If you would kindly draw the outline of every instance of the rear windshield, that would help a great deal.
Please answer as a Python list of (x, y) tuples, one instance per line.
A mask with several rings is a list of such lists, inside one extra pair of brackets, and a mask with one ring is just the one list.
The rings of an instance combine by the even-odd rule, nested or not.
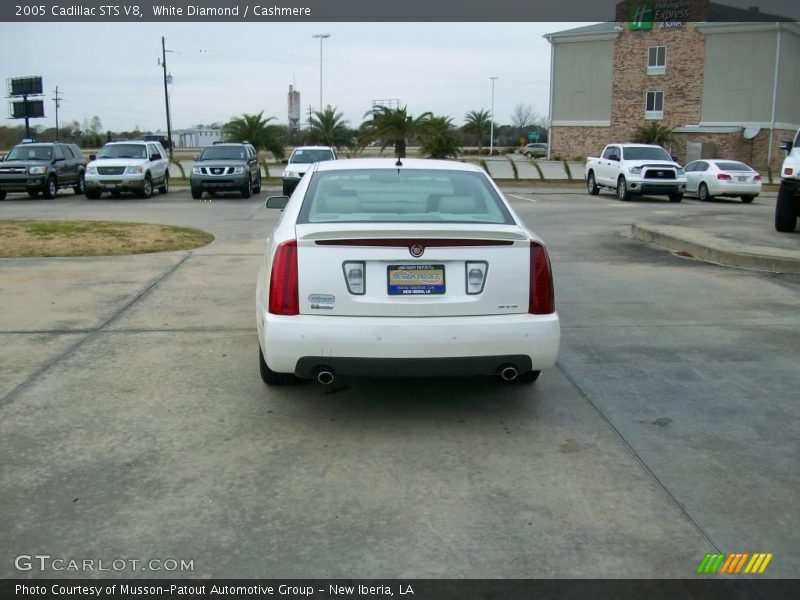
[(324, 149), (299, 149), (294, 151), (290, 159), (289, 163), (301, 163), (306, 164), (331, 160), (333, 159), (333, 154), (330, 150)]
[(21, 145), (13, 148), (5, 159), (6, 161), (25, 160), (51, 160), (53, 155), (52, 146), (34, 145)]
[(750, 167), (744, 163), (732, 161), (728, 161), (724, 162), (716, 162), (718, 169), (722, 171), (753, 171)]
[(212, 146), (205, 149), (202, 153), (199, 158), (200, 161), (207, 160), (244, 160), (246, 157), (246, 152), (244, 147), (234, 146)]
[(514, 222), (503, 201), (482, 173), (446, 170), (410, 169), (357, 169), (319, 172), (313, 175), (298, 218), (299, 223), (356, 222), (450, 223), (456, 222), (500, 224), (513, 224)]
[(623, 150), (623, 156), (624, 160), (655, 160), (672, 161), (671, 157), (667, 151), (659, 147), (625, 147)]
[(147, 158), (146, 144), (113, 144), (104, 146), (100, 151), (97, 158), (126, 158), (143, 159)]

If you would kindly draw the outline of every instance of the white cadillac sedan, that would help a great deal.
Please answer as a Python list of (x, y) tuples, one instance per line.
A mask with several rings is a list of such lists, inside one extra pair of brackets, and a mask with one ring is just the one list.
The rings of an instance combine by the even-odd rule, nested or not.
[(317, 163), (306, 173), (289, 200), (284, 196), (269, 197), (265, 206), (285, 210), (268, 239), (266, 253), (258, 274), (256, 301), (260, 370), (265, 384), (285, 384), (297, 377), (330, 384), (339, 376), (427, 377), (493, 375), (508, 381), (534, 382), (542, 370), (554, 366), (561, 339), (550, 262), (543, 242), (522, 224), (491, 179), (480, 168), (459, 162), (416, 159), (353, 159)]
[(707, 201), (716, 196), (735, 197), (740, 197), (743, 203), (750, 203), (761, 193), (762, 185), (760, 174), (746, 164), (738, 161), (718, 159), (704, 159), (689, 163), (684, 168), (686, 174), (687, 184), (686, 191), (697, 195), (700, 200)]

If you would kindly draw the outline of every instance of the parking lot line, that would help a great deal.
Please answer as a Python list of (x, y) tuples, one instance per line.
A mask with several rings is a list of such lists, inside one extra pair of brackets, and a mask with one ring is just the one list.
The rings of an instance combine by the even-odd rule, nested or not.
[(507, 193), (506, 192), (506, 196), (508, 196), (519, 199), (524, 200), (535, 203), (537, 203), (537, 200), (513, 194)]

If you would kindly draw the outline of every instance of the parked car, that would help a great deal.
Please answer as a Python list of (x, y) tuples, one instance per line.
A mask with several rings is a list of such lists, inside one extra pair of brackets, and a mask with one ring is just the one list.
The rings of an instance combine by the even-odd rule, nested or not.
[(256, 308), (261, 376), (266, 384), (284, 384), (296, 377), (331, 384), (337, 376), (458, 376), (491, 375), (507, 380), (534, 382), (542, 371), (555, 365), (560, 339), (559, 318), (556, 314), (550, 261), (542, 240), (526, 228), (489, 176), (479, 166), (453, 161), (394, 159), (341, 159), (313, 164), (291, 197), (269, 197), (265, 206), (285, 211), (269, 237), (257, 281)]
[(588, 157), (585, 167), (584, 176), (589, 194), (597, 195), (602, 187), (614, 189), (619, 199), (623, 201), (629, 200), (636, 195), (668, 195), (670, 202), (680, 202), (686, 189), (686, 173), (662, 146), (641, 144), (610, 144), (605, 147), (601, 157)]
[(30, 197), (36, 197), (40, 192), (48, 199), (55, 198), (59, 189), (70, 188), (78, 195), (84, 193), (84, 177), (86, 162), (81, 151), (75, 144), (59, 143), (23, 143), (12, 148), (0, 163), (0, 200), (3, 200), (8, 192), (27, 192)]
[(548, 153), (548, 143), (530, 143), (520, 150), (522, 154), (529, 158), (539, 158), (546, 157)]
[(195, 162), (190, 177), (191, 194), (194, 199), (201, 199), (203, 192), (215, 193), (220, 192), (238, 192), (244, 198), (250, 198), (253, 193), (259, 194), (261, 190), (261, 174), (257, 151), (249, 142), (241, 143), (217, 143), (204, 149), (202, 153), (195, 158)]
[(283, 194), (287, 196), (291, 195), (304, 175), (311, 165), (317, 162), (335, 160), (337, 158), (333, 148), (325, 146), (306, 146), (296, 148), (292, 153), (289, 159), (283, 161), (286, 166), (282, 175), (282, 182)]
[(796, 229), (797, 220), (800, 215), (800, 129), (796, 135), (793, 143), (788, 140), (781, 142), (781, 149), (788, 152), (781, 169), (781, 181), (776, 202), (775, 221), (775, 229), (780, 232), (792, 232)]
[(689, 163), (684, 168), (687, 182), (686, 187), (687, 193), (696, 194), (701, 201), (712, 200), (715, 196), (740, 197), (743, 203), (751, 203), (761, 192), (762, 184), (760, 174), (746, 164), (739, 161), (720, 159), (704, 159)]
[(103, 192), (110, 192), (112, 196), (117, 197), (124, 192), (135, 192), (142, 198), (150, 198), (156, 186), (162, 195), (169, 192), (169, 164), (165, 150), (159, 142), (139, 140), (111, 142), (104, 145), (97, 156), (93, 157), (86, 169), (85, 186), (85, 196), (90, 199), (99, 199)]

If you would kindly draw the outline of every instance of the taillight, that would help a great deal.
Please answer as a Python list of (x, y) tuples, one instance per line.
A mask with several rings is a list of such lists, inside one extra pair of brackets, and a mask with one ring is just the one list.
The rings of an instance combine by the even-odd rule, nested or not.
[(551, 266), (548, 254), (544, 246), (537, 242), (531, 242), (530, 251), (529, 304), (529, 314), (550, 314), (555, 312), (555, 301)]
[(299, 315), (298, 273), (297, 250), (297, 240), (289, 240), (278, 245), (273, 261), (270, 282), (269, 312), (278, 315)]
[(720, 180), (732, 180), (732, 177), (729, 175), (725, 173), (718, 173), (717, 175), (717, 179)]
[(789, 176), (791, 176), (793, 173), (793, 168), (789, 167), (785, 167), (784, 170), (784, 175)]
[(753, 179), (753, 181), (761, 181), (761, 176), (758, 174), (756, 174)]

